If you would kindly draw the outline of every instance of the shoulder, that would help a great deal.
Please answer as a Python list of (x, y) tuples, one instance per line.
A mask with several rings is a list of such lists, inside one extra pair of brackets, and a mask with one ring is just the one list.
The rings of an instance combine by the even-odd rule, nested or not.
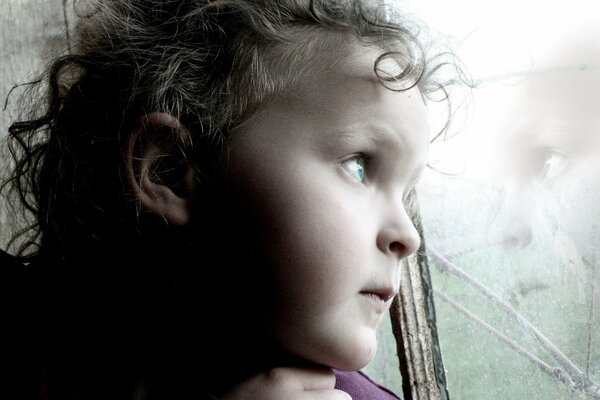
[(0, 344), (0, 349), (2, 356), (0, 367), (5, 372), (3, 376), (6, 380), (0, 389), (0, 398), (23, 399), (39, 399), (38, 392), (38, 367), (40, 360), (40, 336), (43, 329), (37, 322), (37, 309), (34, 302), (36, 296), (31, 279), (31, 271), (20, 259), (0, 249), (0, 312), (3, 324), (3, 335)]
[(7, 328), (6, 332), (14, 332), (16, 338), (25, 332), (25, 328), (24, 323), (29, 321), (35, 308), (34, 303), (37, 299), (36, 284), (30, 267), (26, 265), (18, 258), (0, 249), (0, 306), (3, 317), (6, 318)]
[(22, 265), (15, 256), (13, 256), (6, 252), (7, 251), (0, 250), (0, 266), (1, 264), (3, 270), (8, 272), (8, 270), (12, 271), (17, 269), (18, 267)]
[(374, 381), (362, 371), (343, 371), (334, 369), (336, 380), (335, 388), (350, 394), (353, 400), (401, 400), (398, 396), (388, 389)]
[(27, 281), (28, 269), (18, 258), (0, 249), (0, 292), (4, 296), (19, 296), (24, 288), (25, 282)]
[(30, 262), (25, 262), (23, 258), (17, 257), (5, 251), (0, 249), (0, 296), (2, 296), (2, 300), (12, 300), (7, 303), (2, 304), (15, 308), (30, 303), (40, 296), (37, 296), (42, 278), (36, 271), (37, 267)]

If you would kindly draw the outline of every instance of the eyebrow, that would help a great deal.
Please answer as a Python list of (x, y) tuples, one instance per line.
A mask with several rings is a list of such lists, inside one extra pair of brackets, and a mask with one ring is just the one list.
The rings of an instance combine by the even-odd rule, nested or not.
[(342, 142), (352, 144), (363, 141), (377, 145), (378, 147), (391, 148), (400, 152), (408, 147), (404, 135), (394, 133), (388, 128), (379, 125), (359, 123), (347, 126), (342, 129), (327, 133), (325, 136), (327, 137), (326, 141), (335, 144)]
[(583, 124), (579, 121), (575, 122), (571, 121), (565, 121), (559, 118), (545, 118), (534, 117), (524, 119), (517, 124), (512, 125), (509, 129), (512, 133), (510, 141), (517, 141), (521, 143), (523, 137), (525, 137), (532, 143), (543, 142), (560, 139), (567, 133), (568, 134), (576, 130), (580, 129)]

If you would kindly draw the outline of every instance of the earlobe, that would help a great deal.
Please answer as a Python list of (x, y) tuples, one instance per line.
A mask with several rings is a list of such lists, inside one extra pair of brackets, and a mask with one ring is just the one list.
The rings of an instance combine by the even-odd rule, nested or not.
[(144, 209), (165, 219), (168, 223), (176, 225), (184, 225), (188, 223), (190, 218), (194, 176), (193, 171), (186, 157), (190, 141), (190, 135), (186, 128), (175, 118), (167, 114), (158, 112), (145, 115), (138, 120), (131, 131), (127, 149), (127, 172), (130, 186), (140, 205)]

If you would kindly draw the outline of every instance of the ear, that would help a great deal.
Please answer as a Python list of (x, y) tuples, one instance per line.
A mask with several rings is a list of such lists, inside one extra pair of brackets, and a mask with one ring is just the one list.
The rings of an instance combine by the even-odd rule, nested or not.
[(191, 140), (189, 131), (175, 118), (167, 114), (157, 112), (145, 115), (138, 120), (131, 131), (127, 149), (127, 167), (128, 179), (133, 192), (142, 208), (165, 219), (168, 223), (176, 225), (186, 225), (190, 218), (194, 176), (193, 168), (185, 155), (189, 152)]

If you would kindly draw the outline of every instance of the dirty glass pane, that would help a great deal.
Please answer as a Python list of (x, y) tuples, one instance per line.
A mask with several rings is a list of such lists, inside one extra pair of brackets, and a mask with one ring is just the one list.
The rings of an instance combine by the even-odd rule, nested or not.
[(454, 104), (456, 111), (448, 140), (439, 140), (431, 146), (430, 167), (418, 189), (433, 282), (440, 342), (451, 400), (490, 399), (600, 399), (600, 170), (600, 7), (596, 1), (471, 1), (397, 0), (405, 9), (419, 15), (435, 29), (450, 35), (448, 42), (461, 57), (474, 85), (472, 95)]

